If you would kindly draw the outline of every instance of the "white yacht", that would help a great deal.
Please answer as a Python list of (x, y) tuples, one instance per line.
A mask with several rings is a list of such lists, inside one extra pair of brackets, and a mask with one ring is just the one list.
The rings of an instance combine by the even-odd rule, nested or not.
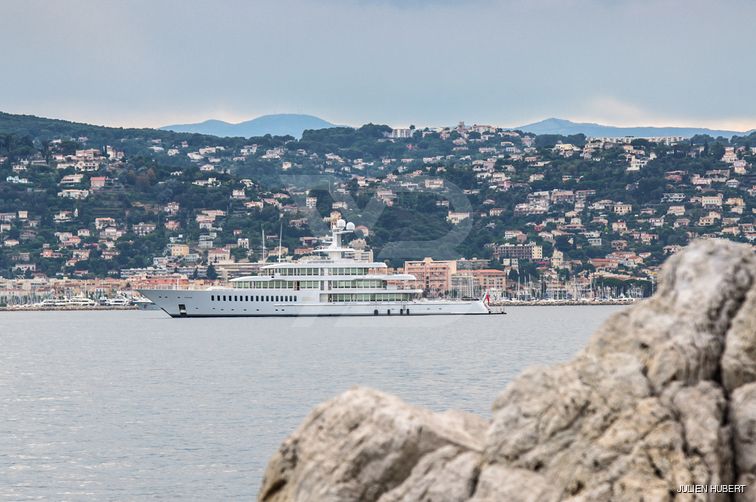
[(469, 301), (433, 300), (421, 298), (422, 290), (407, 287), (416, 277), (408, 274), (388, 274), (385, 263), (358, 261), (348, 257), (354, 250), (342, 245), (342, 235), (354, 231), (354, 224), (340, 220), (333, 227), (329, 245), (317, 250), (323, 257), (319, 259), (275, 263), (262, 266), (259, 275), (242, 277), (231, 280), (229, 287), (213, 287), (201, 290), (161, 289), (139, 290), (143, 295), (172, 317), (246, 317), (341, 316), (440, 315), (489, 314), (490, 310), (484, 299)]
[(153, 302), (146, 298), (140, 296), (140, 297), (136, 298), (132, 298), (131, 303), (135, 307), (140, 310), (161, 310)]
[(109, 298), (104, 296), (100, 297), (99, 302), (100, 306), (117, 307), (127, 307), (131, 305), (131, 300), (123, 296), (120, 295), (113, 298)]
[(48, 298), (35, 305), (41, 308), (67, 308), (71, 309), (84, 308), (91, 308), (97, 306), (97, 302), (89, 298), (82, 296), (76, 296), (69, 298)]

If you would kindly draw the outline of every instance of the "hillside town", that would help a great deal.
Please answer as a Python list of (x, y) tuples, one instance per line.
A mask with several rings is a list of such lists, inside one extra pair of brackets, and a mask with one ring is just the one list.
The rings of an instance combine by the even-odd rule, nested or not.
[(415, 275), (414, 286), (430, 297), (475, 298), (487, 293), (496, 300), (545, 301), (641, 297), (651, 294), (661, 262), (693, 239), (718, 237), (754, 244), (756, 136), (726, 138), (697, 137), (599, 138), (532, 134), (490, 126), (461, 124), (442, 128), (392, 128), (374, 125), (306, 131), (302, 137), (223, 138), (145, 130), (136, 133), (100, 128), (75, 136), (64, 133), (0, 132), (0, 306), (36, 303), (46, 298), (82, 295), (91, 298), (131, 295), (139, 288), (214, 284), (256, 272), (266, 262), (309, 259), (331, 223), (343, 217), (358, 224), (352, 241), (356, 260), (388, 262), (390, 270)]

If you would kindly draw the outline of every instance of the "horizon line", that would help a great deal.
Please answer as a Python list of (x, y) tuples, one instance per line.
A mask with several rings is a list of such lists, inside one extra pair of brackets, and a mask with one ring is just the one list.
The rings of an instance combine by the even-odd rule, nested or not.
[(132, 129), (153, 129), (158, 130), (169, 126), (186, 125), (194, 125), (209, 121), (217, 121), (232, 125), (237, 125), (264, 117), (285, 115), (313, 117), (331, 123), (335, 127), (347, 127), (358, 128), (367, 124), (386, 125), (395, 129), (400, 128), (406, 128), (414, 125), (417, 129), (454, 127), (454, 124), (463, 123), (471, 125), (487, 125), (503, 129), (515, 130), (527, 126), (550, 120), (558, 120), (570, 122), (579, 125), (594, 125), (598, 126), (624, 129), (629, 128), (660, 128), (705, 129), (716, 131), (722, 131), (746, 134), (756, 131), (756, 123), (743, 129), (743, 125), (735, 126), (734, 124), (728, 126), (708, 124), (709, 125), (697, 125), (671, 120), (667, 122), (652, 121), (642, 124), (635, 123), (631, 125), (607, 122), (598, 119), (576, 118), (569, 118), (550, 116), (535, 120), (531, 119), (515, 126), (497, 124), (493, 122), (458, 120), (445, 125), (432, 125), (428, 124), (420, 126), (413, 123), (393, 124), (370, 121), (357, 124), (346, 121), (334, 121), (312, 113), (301, 113), (287, 112), (265, 113), (247, 119), (231, 118), (227, 119), (219, 118), (207, 118), (194, 121), (179, 121), (167, 123), (160, 125), (145, 125), (129, 122), (121, 124), (109, 123), (99, 123), (85, 119), (74, 119), (25, 113), (4, 112), (11, 115), (23, 115), (46, 119), (64, 121), (102, 127)]

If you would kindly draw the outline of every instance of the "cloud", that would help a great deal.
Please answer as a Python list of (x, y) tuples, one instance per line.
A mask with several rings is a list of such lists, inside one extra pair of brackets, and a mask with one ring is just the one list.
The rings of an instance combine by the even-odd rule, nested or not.
[(316, 114), (337, 123), (448, 124), (460, 121), (515, 125), (553, 115), (616, 123), (735, 121), (756, 125), (756, 104), (751, 93), (756, 84), (756, 68), (749, 64), (756, 38), (750, 22), (756, 15), (756, 3), (733, 0), (724, 4), (693, 0), (682, 7), (676, 1), (622, 0), (537, 0), (533, 3), (510, 0), (268, 0), (184, 1), (6, 0), (0, 3), (0, 44), (14, 49), (4, 52), (0, 109), (118, 125), (158, 125), (199, 120), (214, 117), (236, 121), (266, 113), (291, 112)]
[(747, 131), (756, 127), (756, 120), (741, 116), (734, 116), (727, 118), (714, 118), (689, 112), (676, 115), (666, 115), (642, 106), (610, 96), (596, 96), (586, 100), (580, 111), (567, 117), (572, 120), (580, 122), (592, 122), (622, 126), (631, 126), (684, 127), (693, 125), (715, 129), (741, 131)]
[(495, 0), (341, 0), (363, 5), (384, 5), (402, 9), (425, 8), (435, 8), (440, 7), (447, 8), (451, 7), (458, 8), (469, 8), (477, 4), (486, 4)]
[(584, 121), (591, 120), (616, 125), (627, 126), (638, 125), (644, 121), (655, 120), (653, 112), (637, 104), (635, 104), (610, 96), (598, 96), (587, 99), (583, 107), (583, 115), (575, 115), (574, 119)]

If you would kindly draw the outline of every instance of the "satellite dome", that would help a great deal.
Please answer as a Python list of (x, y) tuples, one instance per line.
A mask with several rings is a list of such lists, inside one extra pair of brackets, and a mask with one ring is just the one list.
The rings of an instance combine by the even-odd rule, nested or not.
[(346, 230), (351, 231), (353, 231), (355, 228), (355, 224), (352, 222), (348, 222), (346, 225)]
[(341, 229), (345, 228), (346, 224), (345, 220), (341, 219), (340, 218), (337, 222), (337, 228)]

